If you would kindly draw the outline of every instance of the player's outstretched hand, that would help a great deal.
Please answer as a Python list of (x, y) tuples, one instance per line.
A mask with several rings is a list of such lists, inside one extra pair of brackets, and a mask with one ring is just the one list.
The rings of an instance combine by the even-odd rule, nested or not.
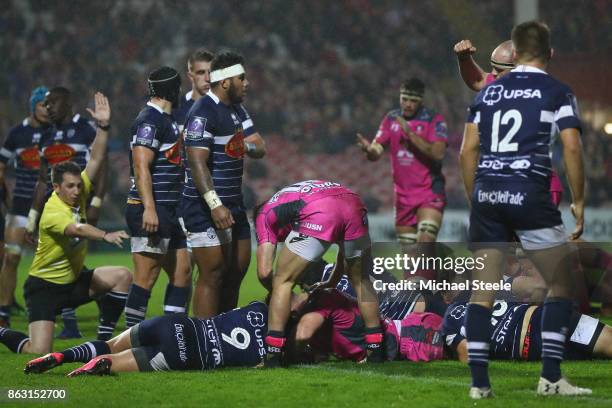
[(230, 209), (222, 205), (218, 207), (211, 211), (212, 218), (216, 228), (219, 229), (226, 229), (231, 227), (235, 222), (232, 215)]
[(87, 110), (95, 121), (100, 125), (105, 126), (109, 124), (111, 113), (110, 105), (108, 99), (105, 95), (100, 92), (96, 92), (94, 99), (94, 110), (87, 108)]
[(576, 240), (582, 235), (584, 226), (584, 203), (572, 203), (570, 208), (573, 215), (576, 221), (576, 227), (571, 236), (571, 240)]
[(103, 238), (105, 242), (116, 245), (120, 248), (122, 248), (122, 244), (124, 239), (128, 239), (130, 237), (129, 236), (125, 231), (121, 230), (119, 231), (109, 232), (105, 234), (104, 238)]
[(468, 57), (476, 52), (477, 50), (472, 44), (470, 40), (466, 39), (461, 41), (456, 44), (455, 45), (453, 49), (456, 54), (458, 58), (463, 59)]
[(357, 133), (356, 135), (357, 141), (357, 145), (362, 151), (367, 152), (369, 147), (370, 147), (370, 143), (361, 133)]

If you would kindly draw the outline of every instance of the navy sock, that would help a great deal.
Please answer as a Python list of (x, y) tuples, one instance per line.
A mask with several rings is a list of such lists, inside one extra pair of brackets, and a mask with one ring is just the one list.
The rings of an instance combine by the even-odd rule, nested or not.
[(150, 295), (150, 291), (143, 288), (135, 284), (131, 284), (125, 307), (125, 313), (126, 327), (129, 328), (139, 323), (144, 320)]
[(127, 294), (113, 291), (111, 291), (97, 301), (100, 311), (98, 333), (98, 340), (109, 340), (112, 336), (115, 327), (120, 316), (126, 305)]
[(166, 288), (164, 300), (164, 314), (185, 313), (186, 311), (186, 305), (190, 290), (190, 286), (184, 287), (178, 287), (173, 285), (169, 283)]
[(8, 326), (9, 324), (10, 326), (10, 322), (11, 310), (10, 312), (11, 306), (9, 305), (3, 305), (5, 306), (0, 306), (0, 318), (4, 320)]
[(13, 330), (4, 328), (0, 328), (0, 342), (10, 349), (13, 353), (21, 353), (23, 346), (29, 338), (26, 334)]
[(468, 304), (465, 321), (468, 355), (468, 364), (470, 368), (472, 379), (472, 386), (480, 388), (490, 388), (490, 383), (488, 373), (488, 368), (489, 352), (491, 333), (492, 328), (490, 323), (491, 313), (490, 309), (476, 304)]
[(570, 318), (572, 311), (572, 303), (569, 299), (559, 298), (549, 298), (544, 301), (542, 316), (542, 371), (541, 376), (552, 382), (558, 381), (561, 377), (561, 370), (560, 366), (564, 356), (564, 352)]
[(73, 332), (79, 332), (77, 320), (76, 312), (74, 308), (63, 308), (62, 313), (63, 325), (65, 330)]
[(110, 349), (106, 341), (96, 340), (95, 341), (87, 342), (63, 351), (64, 358), (63, 363), (77, 362), (87, 362), (99, 355), (110, 354)]

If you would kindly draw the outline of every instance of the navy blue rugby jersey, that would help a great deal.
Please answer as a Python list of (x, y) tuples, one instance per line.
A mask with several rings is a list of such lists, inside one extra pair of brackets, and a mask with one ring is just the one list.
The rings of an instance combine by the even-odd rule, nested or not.
[[(496, 300), (492, 310), (492, 314), (490, 322), (493, 328), (490, 343), (490, 357), (496, 359), (515, 359), (520, 357), (520, 339), (523, 320), (526, 312), (530, 305), (525, 303), (507, 302), (504, 300)], [(442, 332), (446, 345), (454, 349), (466, 336), (464, 321), (467, 308), (467, 302), (455, 302), (449, 306), (444, 317)]]
[(18, 125), (11, 129), (0, 152), (0, 161), (6, 165), (9, 161), (13, 160), (15, 171), (16, 183), (12, 194), (16, 197), (31, 199), (38, 177), (40, 165), (40, 156), (39, 145), (46, 129), (44, 128), (38, 128), (30, 126), (28, 118), (26, 118)]
[(77, 114), (75, 114), (70, 122), (59, 125), (55, 124), (50, 127), (48, 131), (44, 133), (40, 145), (40, 154), (45, 159), (48, 164), (49, 180), (49, 187), (51, 187), (50, 173), (53, 166), (59, 163), (70, 160), (76, 162), (83, 171), (90, 157), (90, 149), (96, 135), (96, 131), (93, 125), (86, 119)]
[[(247, 110), (241, 104), (233, 105), (224, 105), (214, 93), (209, 92), (196, 101), (188, 113), (183, 134), (185, 147), (210, 149), (210, 153), (207, 165), (211, 174), (215, 190), (224, 205), (229, 208), (242, 207), (242, 183), (244, 155), (244, 138), (256, 132)], [(189, 161), (185, 158), (186, 181), (183, 192), (183, 196), (189, 199), (202, 199), (192, 179)]]
[(476, 181), (490, 181), (494, 182), (507, 181), (521, 183), (527, 180), (548, 184), (551, 176), (552, 167), (550, 148), (554, 136), (560, 131), (570, 128), (581, 129), (576, 99), (571, 89), (541, 70), (534, 67), (520, 65), (506, 75), (482, 89), (469, 109), (467, 121), (478, 125), (480, 137), (480, 159), (476, 175)]
[(154, 151), (154, 159), (150, 167), (152, 179), (152, 190), (155, 203), (172, 205), (177, 203), (181, 193), (184, 176), (180, 161), (180, 149), (178, 143), (180, 133), (177, 124), (172, 116), (164, 112), (157, 106), (149, 102), (141, 111), (135, 120), (131, 128), (132, 137), (129, 157), (132, 186), (128, 194), (128, 200), (141, 201), (135, 182), (133, 164), (132, 149), (136, 146), (143, 146)]
[(266, 352), (264, 341), (267, 330), (268, 307), (262, 302), (253, 302), (249, 305), (219, 315), (209, 319), (197, 320), (200, 324), (197, 330), (198, 334), (198, 343), (201, 355), (205, 361), (204, 369), (212, 369), (220, 367), (229, 367), (233, 366), (252, 367), (260, 363)]
[(192, 98), (193, 91), (191, 90), (181, 97), (179, 103), (179, 107), (172, 110), (172, 115), (175, 119), (178, 125), (180, 131), (182, 132), (184, 126), (185, 120), (189, 111), (195, 102)]

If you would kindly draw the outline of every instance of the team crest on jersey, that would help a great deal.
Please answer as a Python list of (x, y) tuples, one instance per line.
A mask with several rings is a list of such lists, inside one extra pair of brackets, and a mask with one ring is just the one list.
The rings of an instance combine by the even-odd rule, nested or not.
[(31, 169), (40, 169), (40, 158), (39, 151), (37, 147), (30, 147), (32, 148), (25, 149), (19, 154), (19, 158), (24, 168)]
[(75, 129), (69, 129), (67, 133), (67, 138), (71, 138), (74, 137), (76, 132)]
[(265, 326), (265, 322), (263, 314), (259, 312), (249, 311), (247, 315), (247, 319), (249, 323), (250, 323), (252, 327), (263, 327)]
[(41, 137), (42, 136), (41, 133), (37, 133), (39, 132), (35, 133), (34, 133), (32, 137), (32, 144), (36, 144), (40, 143)]
[(242, 128), (238, 128), (234, 135), (225, 146), (225, 154), (232, 158), (239, 159), (243, 157), (245, 153), (244, 136)]
[(501, 100), (504, 87), (501, 85), (492, 85), (487, 88), (483, 97), (483, 102), (489, 106), (491, 106), (497, 103)]
[(44, 156), (48, 163), (52, 166), (59, 163), (69, 160), (75, 155), (75, 150), (70, 146), (66, 144), (59, 143), (47, 147), (43, 152)]
[(148, 146), (152, 146), (154, 141), (156, 132), (156, 128), (153, 124), (143, 123), (138, 128), (136, 134), (136, 143), (142, 145)]
[(198, 116), (193, 116), (189, 121), (185, 130), (184, 131), (185, 139), (195, 141), (200, 141), (204, 139), (205, 132), (205, 128), (207, 120), (206, 118)]

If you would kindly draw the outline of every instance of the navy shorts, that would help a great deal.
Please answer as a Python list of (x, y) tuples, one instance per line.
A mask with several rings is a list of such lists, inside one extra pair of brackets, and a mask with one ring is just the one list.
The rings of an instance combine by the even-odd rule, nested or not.
[(159, 222), (158, 232), (151, 234), (142, 229), (142, 219), (144, 208), (142, 204), (128, 204), (125, 213), (126, 222), (131, 236), (131, 252), (136, 253), (144, 252), (151, 253), (165, 254), (170, 250), (186, 248), (186, 238), (178, 220), (177, 210), (177, 206), (160, 205), (156, 205), (156, 210)]
[(235, 222), (233, 226), (226, 230), (217, 230), (214, 226), (210, 210), (202, 199), (194, 200), (181, 197), (179, 208), (179, 214), (186, 232), (187, 239), (189, 247), (211, 247), (220, 245), (235, 241), (250, 239), (251, 237), (250, 225), (245, 210), (242, 206), (229, 207)]
[(12, 206), (8, 214), (19, 216), (27, 217), (32, 203), (32, 197), (28, 198), (21, 197), (17, 196), (14, 196), (12, 202)]
[(185, 314), (172, 314), (143, 321), (130, 329), (131, 346), (140, 371), (195, 370), (202, 370), (205, 366), (205, 358), (201, 355), (198, 343), (198, 336), (203, 336), (200, 325), (196, 325), (196, 322)]
[(473, 247), (486, 243), (499, 243), (512, 241), (515, 234), (519, 237), (525, 249), (538, 249), (554, 246), (566, 241), (560, 212), (553, 204), (550, 192), (547, 186), (534, 183), (505, 183), (477, 182), (474, 189), (470, 219), (469, 237)]

